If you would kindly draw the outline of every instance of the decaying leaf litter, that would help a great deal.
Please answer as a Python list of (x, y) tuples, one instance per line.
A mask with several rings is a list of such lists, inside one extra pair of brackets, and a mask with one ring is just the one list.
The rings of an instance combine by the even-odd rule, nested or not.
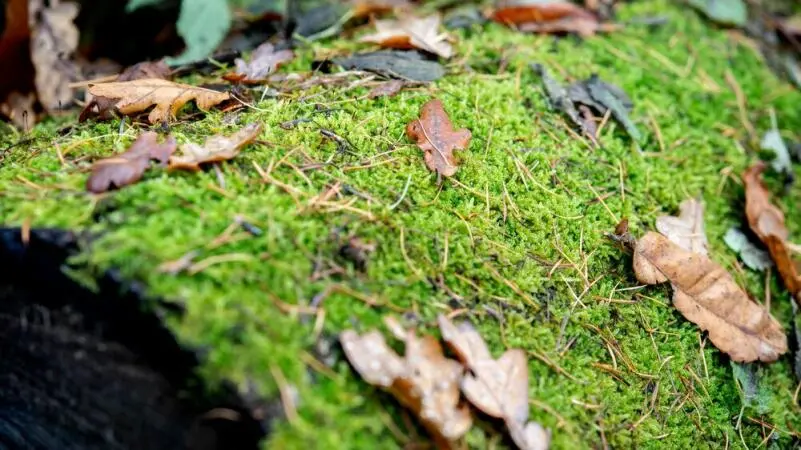
[[(674, 286), (674, 302), (687, 318), (709, 332), (709, 339), (735, 360), (773, 360), (786, 350), (786, 338), (780, 324), (754, 302), (708, 258), (698, 258), (686, 252), (705, 254), (708, 246), (699, 210), (686, 212), (684, 206), (680, 217), (657, 220), (655, 227), (669, 239), (648, 233), (637, 241), (640, 251), (635, 246), (635, 272), (638, 267), (648, 274), (637, 273), (650, 283), (669, 279)], [(231, 98), (231, 93), (165, 80), (153, 81), (163, 76), (134, 78), (90, 85), (88, 92), (108, 106), (92, 105), (98, 115), (107, 118), (114, 114), (137, 116), (148, 113), (148, 122), (156, 124), (180, 121), (180, 109), (189, 101), (195, 100), (199, 109), (208, 110)], [(593, 76), (565, 87), (547, 86), (545, 64), (536, 68), (542, 75), (551, 106), (564, 113), (574, 126), (593, 141), (597, 140), (596, 128), (606, 116), (618, 121), (638, 148), (644, 137), (633, 120), (642, 123), (636, 115), (630, 117), (634, 102), (620, 89)], [(386, 77), (417, 81), (432, 81), (447, 75), (442, 64), (431, 59), (433, 54), (447, 59), (451, 55), (428, 38), (414, 44), (414, 36), (388, 39), (364, 36), (386, 47), (416, 48), (421, 51), (388, 51), (340, 56), (332, 61), (344, 67), (367, 70)], [(471, 129), (455, 130), (445, 110), (451, 110), (453, 103), (434, 100), (424, 106), (419, 117), (411, 117), (407, 127), (408, 141), (420, 146), (425, 164), (440, 177), (459, 177), (453, 149), (470, 152)], [(597, 17), (583, 9), (569, 4), (544, 12), (530, 5), (516, 6), (522, 18), (507, 18), (507, 3), (497, 7), (490, 17), (505, 24), (514, 25), (521, 31), (548, 32), (569, 32), (588, 37), (600, 30)], [(798, 278), (796, 266), (791, 264), (792, 254), (780, 230), (764, 231), (764, 221), (777, 226), (781, 213), (762, 205), (763, 212), (750, 213), (754, 208), (746, 207), (746, 214), (754, 232), (762, 239), (776, 262), (785, 284), (795, 294), (795, 283)], [(203, 149), (197, 146), (186, 147), (183, 160), (175, 165), (199, 169), (199, 163), (234, 158), (238, 147), (218, 137)], [(476, 404), (478, 409), (491, 416), (503, 419), (514, 442), (522, 448), (535, 448), (543, 442), (529, 443), (524, 436), (528, 411), (526, 402), (526, 413), (492, 413)], [(268, 60), (262, 68), (250, 67), (241, 59), (229, 80), (249, 84), (263, 84), (279, 65)], [(692, 261), (692, 268), (715, 279), (715, 283), (695, 284), (687, 280), (686, 269), (675, 265), (676, 258)], [(162, 158), (132, 152), (129, 164), (147, 168), (151, 160)], [(438, 443), (443, 439), (441, 425), (430, 425), (423, 416), (421, 421)], [(249, 124), (241, 131), (246, 137), (235, 141), (252, 141), (258, 133), (255, 129), (262, 124)], [(780, 156), (774, 133), (762, 141), (763, 147)], [(468, 379), (481, 379), (482, 374), (454, 349), (459, 359), (472, 373)], [(393, 24), (384, 26), (384, 32), (390, 34), (404, 26)], [(746, 203), (754, 185), (752, 178), (746, 181)], [(113, 166), (114, 157), (107, 162), (97, 161), (98, 169)], [(713, 313), (691, 313), (700, 304)], [(547, 436), (544, 431), (535, 427), (530, 432), (532, 436)], [(736, 298), (735, 306), (722, 304), (721, 298)], [(432, 344), (412, 343), (424, 347), (419, 351), (428, 352)], [(755, 215), (768, 214), (769, 219), (751, 219)], [(755, 320), (746, 326), (734, 319)], [(110, 182), (116, 188), (131, 181)], [(508, 363), (521, 373), (519, 363)], [(47, 94), (39, 93), (43, 107)], [(786, 170), (786, 158), (777, 169)], [(408, 406), (412, 401), (399, 398), (400, 402)], [(383, 44), (392, 40), (405, 42), (400, 44)], [(371, 62), (346, 62), (362, 58)], [(126, 153), (119, 156), (119, 160), (127, 160)]]

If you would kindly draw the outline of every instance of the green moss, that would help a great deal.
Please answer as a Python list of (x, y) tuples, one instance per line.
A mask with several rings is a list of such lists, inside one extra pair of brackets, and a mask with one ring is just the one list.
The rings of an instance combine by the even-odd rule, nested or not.
[[(743, 270), (721, 239), (727, 229), (742, 222), (743, 196), (738, 174), (755, 158), (737, 142), (750, 140), (728, 78), (737, 82), (746, 99), (744, 115), (759, 135), (769, 127), (768, 109), (775, 108), (782, 131), (801, 129), (800, 94), (774, 78), (752, 50), (684, 9), (663, 1), (624, 5), (621, 19), (665, 14), (671, 22), (655, 29), (632, 25), (619, 32), (584, 41), (522, 35), (492, 24), (483, 33), (461, 34), (451, 75), (430, 87), (408, 90), (390, 99), (366, 100), (367, 87), (323, 89), (262, 101), (240, 115), (240, 123), (264, 122), (262, 141), (220, 168), (226, 185), (221, 194), (215, 173), (149, 173), (142, 182), (99, 199), (82, 190), (90, 162), (129, 145), (137, 131), (114, 123), (76, 125), (62, 137), (54, 124), (42, 124), (31, 134), (35, 141), (6, 151), (0, 176), (0, 215), (5, 223), (92, 229), (104, 234), (85, 254), (97, 268), (119, 267), (128, 277), (145, 281), (153, 294), (185, 300), (189, 314), (173, 327), (186, 342), (209, 347), (208, 378), (255, 384), (267, 397), (278, 394), (273, 373), (278, 369), (299, 391), (298, 418), (278, 424), (266, 448), (396, 448), (421, 437), (421, 430), (408, 428), (400, 408), (386, 395), (360, 381), (341, 358), (330, 372), (320, 373), (306, 366), (319, 334), (331, 337), (348, 326), (363, 330), (380, 326), (382, 316), (398, 309), (413, 311), (422, 331), (433, 331), (435, 314), (458, 308), (479, 328), (497, 355), (508, 346), (530, 351), (531, 416), (553, 430), (555, 448), (600, 447), (604, 440), (613, 448), (755, 448), (762, 443), (788, 448), (801, 424), (789, 357), (761, 369), (771, 408), (767, 414), (742, 409), (729, 361), (670, 305), (668, 287), (637, 287), (627, 257), (602, 237), (624, 216), (637, 232), (651, 229), (656, 215), (672, 213), (685, 197), (703, 195), (712, 254), (757, 298), (765, 298), (765, 276)], [(539, 81), (526, 65), (541, 61), (558, 77), (576, 79), (595, 73), (623, 87), (637, 103), (632, 116), (647, 137), (640, 155), (618, 125), (609, 122), (602, 131), (603, 148), (593, 150), (573, 137), (560, 116), (548, 110)], [(442, 99), (456, 126), (470, 128), (474, 137), (456, 176), (439, 186), (403, 130), (432, 95)], [(203, 120), (175, 125), (172, 130), (181, 142), (237, 129), (214, 111)], [(378, 244), (363, 274), (337, 254), (351, 234)], [(194, 250), (199, 258), (229, 258), (194, 274), (164, 275), (156, 267)], [(334, 40), (305, 50), (287, 70), (305, 70), (313, 56), (362, 47)], [(772, 311), (787, 326), (790, 315), (789, 299), (774, 275), (769, 281)], [(794, 236), (801, 236), (798, 183), (782, 201)], [(469, 434), (470, 447), (483, 448), (498, 440), (497, 427), (486, 423)], [(228, 240), (215, 240), (240, 215), (264, 232), (256, 237), (236, 228)], [(336, 144), (320, 135), (318, 126), (351, 140), (354, 154), (338, 154)], [(313, 114), (318, 104), (335, 110), (286, 131), (277, 124)], [(325, 291), (321, 316), (308, 316), (285, 305), (305, 305)], [(317, 197), (332, 188), (342, 194), (322, 204)], [(389, 209), (409, 182), (408, 193), (395, 209)], [(253, 166), (272, 171), (266, 183)], [(5, 136), (3, 149), (17, 138)], [(508, 65), (498, 74), (499, 59)]]

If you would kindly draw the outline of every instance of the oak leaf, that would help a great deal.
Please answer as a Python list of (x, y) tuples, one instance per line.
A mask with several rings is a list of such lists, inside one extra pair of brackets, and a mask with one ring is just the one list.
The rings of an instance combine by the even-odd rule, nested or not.
[(362, 37), (359, 41), (375, 43), (385, 48), (402, 49), (420, 49), (437, 55), (447, 59), (451, 57), (453, 53), (452, 47), (446, 40), (447, 36), (439, 32), (441, 21), (439, 14), (435, 14), (425, 17), (418, 17), (410, 15), (403, 15), (397, 20), (376, 20), (375, 24), (377, 33)]
[(148, 78), (128, 81), (104, 83), (91, 85), (88, 90), (90, 94), (99, 98), (106, 98), (116, 100), (114, 107), (119, 113), (126, 115), (136, 115), (154, 106), (148, 116), (149, 123), (167, 122), (175, 117), (177, 112), (190, 101), (194, 100), (200, 110), (206, 110), (230, 98), (229, 94), (199, 87), (177, 83), (166, 80)]
[(389, 392), (403, 405), (414, 413), (434, 439), (439, 449), (457, 449), (455, 441), (465, 434), (472, 424), (469, 408), (460, 404), (459, 381), (462, 376), (463, 368), (457, 361), (446, 358), (438, 341), (431, 336), (417, 337), (412, 330), (407, 330), (405, 336), (405, 354), (402, 358), (389, 347), (380, 333), (373, 331), (360, 335), (349, 329), (339, 336), (346, 356), (355, 369), (364, 380)]
[[(114, 81), (119, 82), (136, 80), (141, 79), (168, 79), (171, 74), (171, 68), (162, 60), (154, 61), (149, 61), (141, 62), (128, 67), (119, 74)], [(100, 120), (108, 120), (113, 118), (113, 112), (114, 106), (117, 102), (116, 99), (103, 97), (93, 97), (85, 106), (79, 116), (79, 123), (91, 118), (96, 118)]]
[(644, 284), (654, 284), (670, 281), (674, 291), (673, 302), (677, 309), (689, 320), (708, 332), (711, 342), (720, 350), (730, 355), (731, 359), (738, 362), (774, 361), (787, 350), (787, 339), (780, 324), (761, 306), (753, 302), (725, 270), (705, 256), (685, 250), (660, 234), (653, 232), (648, 232), (636, 242), (633, 265), (637, 279)]
[(708, 242), (705, 232), (703, 216), (704, 209), (702, 203), (696, 199), (690, 198), (681, 203), (679, 216), (661, 216), (656, 219), (656, 227), (659, 232), (667, 237), (674, 243), (686, 250), (706, 256), (708, 255)]
[(439, 176), (453, 176), (457, 170), (457, 162), (453, 154), (454, 150), (459, 149), (463, 150), (467, 148), (472, 136), (470, 131), (464, 128), (455, 130), (439, 99), (432, 99), (422, 107), (420, 118), (408, 123), (406, 130), (408, 136), (416, 141), (419, 148), (424, 151), (425, 162), (429, 169), (437, 172)]
[(746, 208), (746, 217), (751, 229), (767, 247), (786, 287), (797, 303), (801, 305), (801, 269), (792, 258), (788, 240), (789, 232), (786, 226), (783, 212), (770, 202), (770, 195), (761, 178), (761, 174), (765, 169), (765, 163), (759, 162), (746, 170), (742, 176), (745, 186)]
[(462, 379), (461, 388), (467, 399), (477, 408), (491, 417), (503, 419), (515, 443), (523, 450), (548, 449), (550, 436), (537, 422), (528, 422), (529, 413), (528, 394), (528, 367), (525, 353), (519, 349), (508, 350), (497, 360), (493, 358), (482, 336), (468, 323), (453, 324), (445, 315), (439, 315), (438, 322), (443, 339), (469, 371)]
[(228, 81), (247, 84), (258, 84), (267, 82), (267, 77), (271, 74), (283, 63), (290, 61), (294, 58), (294, 52), (288, 49), (282, 50), (276, 50), (272, 43), (266, 42), (257, 47), (252, 53), (250, 61), (246, 62), (240, 58), (235, 59), (236, 72), (226, 74), (223, 78)]
[(173, 155), (169, 161), (169, 169), (174, 170), (180, 169), (196, 171), (201, 169), (201, 164), (230, 160), (237, 156), (244, 147), (256, 140), (262, 129), (261, 124), (251, 124), (227, 137), (218, 135), (208, 138), (202, 146), (192, 143), (180, 145), (180, 155)]
[(138, 182), (148, 168), (151, 160), (156, 160), (165, 165), (177, 146), (175, 138), (170, 136), (164, 143), (158, 143), (158, 134), (154, 132), (146, 132), (138, 137), (130, 147), (124, 153), (95, 162), (92, 167), (92, 172), (86, 183), (87, 190), (94, 193), (102, 193), (114, 188), (119, 188)]

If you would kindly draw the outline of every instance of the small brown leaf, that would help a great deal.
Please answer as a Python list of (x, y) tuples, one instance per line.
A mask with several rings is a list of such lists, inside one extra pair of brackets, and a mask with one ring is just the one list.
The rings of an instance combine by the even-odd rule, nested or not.
[(138, 79), (138, 80), (114, 82), (91, 85), (88, 90), (90, 94), (99, 98), (106, 98), (115, 100), (114, 106), (119, 113), (126, 115), (136, 115), (143, 112), (149, 108), (155, 106), (148, 115), (149, 123), (167, 122), (174, 118), (179, 109), (190, 101), (194, 100), (200, 110), (206, 110), (230, 98), (228, 93), (221, 92), (173, 82), (161, 79)]
[(678, 217), (672, 216), (661, 216), (656, 219), (656, 227), (659, 232), (667, 237), (674, 243), (686, 250), (706, 256), (708, 255), (708, 242), (705, 233), (703, 215), (704, 209), (702, 203), (695, 199), (691, 198), (684, 201), (680, 206), (680, 213)]
[(478, 409), (490, 416), (504, 420), (516, 444), (523, 450), (548, 449), (550, 437), (540, 425), (533, 422), (527, 423), (529, 415), (528, 394), (528, 367), (525, 353), (519, 349), (509, 349), (497, 360), (493, 359), (483, 338), (468, 322), (455, 325), (444, 315), (439, 315), (438, 320), (443, 340), (469, 370), (463, 377), (461, 388), (467, 399)]
[[(172, 71), (163, 60), (154, 62), (147, 61), (138, 63), (128, 67), (121, 72), (114, 81), (119, 82), (136, 80), (141, 79), (168, 79)], [(108, 120), (113, 118), (113, 110), (116, 100), (112, 98), (100, 97), (92, 97), (91, 101), (86, 104), (79, 116), (79, 123), (91, 118), (95, 118), (99, 120)]]
[(261, 124), (250, 124), (228, 137), (218, 135), (208, 138), (202, 146), (192, 143), (183, 144), (180, 148), (180, 155), (173, 155), (169, 161), (169, 170), (175, 170), (181, 169), (195, 171), (200, 170), (201, 164), (230, 160), (237, 156), (244, 147), (256, 140), (262, 129)]
[(407, 331), (405, 339), (406, 348), (405, 357), (401, 358), (389, 347), (380, 333), (373, 331), (360, 336), (352, 330), (346, 330), (339, 336), (345, 353), (348, 359), (363, 379), (369, 383), (383, 388), (393, 395), (398, 401), (413, 412), (432, 436), (440, 449), (457, 449), (456, 441), (467, 432), (473, 422), (469, 409), (464, 405), (459, 405), (459, 383), (463, 370), (459, 363), (444, 357), (442, 349), (437, 340), (430, 336), (417, 338), (412, 330)]
[(373, 99), (381, 97), (391, 97), (399, 93), (408, 83), (403, 80), (391, 80), (389, 81), (380, 83), (373, 88), (368, 94), (368, 98)]
[(746, 207), (746, 216), (751, 229), (767, 247), (787, 289), (798, 304), (801, 304), (801, 270), (798, 263), (793, 260), (789, 246), (789, 232), (786, 226), (783, 212), (770, 202), (770, 195), (761, 178), (761, 174), (766, 166), (764, 162), (759, 162), (745, 171), (742, 177), (745, 185)]
[(284, 50), (276, 51), (275, 47), (270, 43), (266, 42), (257, 47), (252, 53), (250, 62), (246, 62), (240, 58), (235, 59), (236, 72), (227, 74), (223, 78), (228, 81), (249, 84), (262, 84), (268, 81), (268, 76), (274, 72), (279, 66), (286, 62), (291, 61), (294, 57), (294, 52), (291, 50)]
[(177, 147), (176, 140), (171, 136), (163, 143), (158, 143), (158, 134), (154, 132), (146, 132), (140, 136), (124, 153), (95, 162), (92, 167), (92, 172), (87, 181), (87, 190), (94, 193), (102, 193), (114, 188), (120, 188), (134, 183), (139, 180), (150, 165), (150, 160), (158, 160), (163, 166)]
[(422, 107), (420, 119), (414, 120), (407, 125), (406, 131), (408, 136), (416, 141), (419, 148), (424, 151), (425, 161), (430, 170), (435, 171), (442, 176), (453, 176), (458, 169), (456, 160), (453, 154), (454, 150), (459, 149), (463, 150), (467, 148), (472, 136), (470, 131), (464, 128), (455, 131), (450, 120), (443, 108), (442, 102), (438, 99), (432, 99)]
[(407, 0), (351, 0), (352, 10), (353, 15), (357, 18), (366, 17), (373, 15), (381, 14), (392, 11), (394, 9), (403, 9), (411, 6), (411, 3)]
[(565, 1), (521, 0), (500, 0), (491, 15), (492, 20), (501, 23), (509, 25), (517, 25), (529, 23), (543, 23), (556, 21), (571, 18), (598, 22), (594, 15), (576, 4)]
[(410, 15), (401, 15), (399, 20), (375, 20), (376, 32), (375, 34), (362, 37), (359, 41), (375, 43), (385, 48), (404, 49), (420, 49), (437, 55), (447, 59), (451, 57), (453, 53), (452, 47), (446, 40), (446, 35), (439, 32), (441, 21), (439, 13), (422, 18)]
[(571, 16), (545, 22), (530, 22), (521, 24), (517, 27), (520, 31), (533, 33), (546, 34), (551, 34), (574, 33), (583, 37), (590, 37), (600, 32), (609, 32), (617, 30), (618, 26), (611, 24), (602, 24), (594, 17), (591, 18)]
[(674, 289), (673, 303), (686, 318), (708, 332), (713, 344), (737, 362), (774, 361), (787, 350), (787, 339), (780, 324), (762, 307), (752, 301), (725, 270), (705, 256), (685, 250), (658, 233), (649, 232), (637, 241), (634, 253), (634, 269), (638, 280), (646, 284), (654, 284), (670, 280)]

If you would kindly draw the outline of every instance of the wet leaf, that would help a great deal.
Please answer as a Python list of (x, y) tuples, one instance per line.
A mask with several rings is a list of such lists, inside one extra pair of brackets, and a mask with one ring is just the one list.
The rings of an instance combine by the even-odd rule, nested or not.
[(360, 336), (355, 331), (348, 330), (339, 335), (346, 356), (355, 369), (364, 380), (389, 392), (403, 405), (412, 411), (432, 436), (440, 449), (457, 449), (456, 441), (467, 432), (473, 422), (469, 409), (464, 405), (460, 405), (459, 383), (463, 370), (462, 366), (456, 361), (444, 357), (442, 349), (437, 340), (430, 336), (419, 338), (410, 330), (405, 333), (405, 357), (400, 357), (387, 345), (382, 335), (375, 330)]
[(760, 148), (765, 151), (770, 152), (774, 155), (771, 166), (776, 172), (788, 174), (792, 174), (792, 164), (789, 151), (778, 129), (775, 114), (772, 110), (771, 113), (771, 129), (763, 137), (760, 144)]
[(423, 59), (420, 54), (414, 51), (381, 51), (376, 52), (356, 54), (349, 57), (333, 59), (334, 63), (348, 70), (356, 69), (375, 73), (390, 78), (414, 81), (427, 82), (434, 81), (445, 75), (445, 69), (437, 62)]
[(401, 80), (389, 80), (391, 81), (384, 82), (374, 87), (368, 94), (368, 98), (373, 99), (381, 97), (391, 97), (396, 95), (408, 84)]
[(271, 43), (267, 42), (256, 48), (252, 53), (250, 61), (246, 63), (243, 59), (239, 58), (235, 59), (236, 72), (225, 75), (223, 78), (229, 81), (250, 84), (258, 84), (267, 82), (267, 77), (271, 74), (282, 64), (292, 60), (295, 53), (291, 50), (277, 50)]
[(165, 166), (177, 146), (175, 138), (170, 136), (162, 143), (158, 143), (158, 134), (154, 132), (147, 132), (140, 135), (134, 143), (124, 153), (100, 160), (94, 163), (92, 167), (92, 172), (87, 181), (87, 190), (94, 193), (101, 193), (116, 188), (120, 188), (134, 183), (140, 180), (144, 173), (149, 168), (151, 160), (156, 160)]
[(733, 227), (729, 229), (724, 237), (724, 241), (730, 249), (739, 254), (740, 258), (747, 267), (757, 271), (763, 271), (773, 266), (773, 262), (768, 252), (758, 247), (749, 240), (746, 234), (736, 227)]
[(244, 147), (256, 140), (262, 130), (261, 124), (250, 124), (229, 136), (216, 135), (208, 138), (202, 146), (193, 143), (181, 144), (179, 155), (173, 155), (169, 161), (169, 169), (174, 170), (182, 169), (195, 171), (200, 170), (202, 164), (224, 161), (232, 159), (238, 155)]
[(704, 209), (702, 203), (695, 199), (691, 198), (684, 201), (680, 206), (680, 213), (678, 217), (672, 216), (661, 216), (656, 219), (656, 227), (658, 231), (680, 247), (686, 250), (706, 256), (708, 255), (708, 242), (705, 233), (703, 215)]
[(566, 1), (532, 0), (500, 0), (491, 15), (492, 20), (509, 25), (517, 25), (529, 23), (542, 23), (572, 18), (590, 20), (596, 20), (594, 15), (578, 5)]
[(770, 408), (770, 394), (764, 388), (760, 380), (759, 368), (757, 364), (753, 363), (737, 363), (732, 361), (731, 365), (734, 376), (741, 388), (742, 400), (743, 405), (747, 407), (754, 407), (760, 415), (768, 412)]
[(597, 75), (592, 75), (587, 81), (586, 85), (592, 98), (607, 109), (611, 111), (613, 117), (621, 124), (632, 139), (637, 143), (642, 142), (642, 135), (636, 126), (631, 120), (628, 115), (628, 109), (625, 102), (620, 97), (619, 92), (614, 91), (609, 88), (609, 84), (602, 82)]
[(89, 93), (98, 98), (106, 98), (115, 100), (114, 107), (119, 113), (126, 115), (137, 115), (154, 106), (148, 116), (149, 123), (167, 122), (173, 119), (180, 108), (190, 101), (194, 100), (200, 110), (206, 110), (230, 98), (230, 94), (160, 79), (140, 79), (136, 80), (96, 84), (89, 87)]
[(528, 394), (528, 369), (526, 354), (520, 349), (507, 350), (498, 360), (493, 359), (483, 337), (468, 323), (453, 324), (445, 315), (439, 315), (438, 322), (443, 339), (461, 362), (469, 369), (462, 380), (461, 388), (467, 399), (478, 409), (490, 416), (504, 420), (516, 444), (522, 449), (543, 449), (548, 448), (550, 436), (540, 425), (533, 422), (527, 424), (529, 415)]
[(789, 234), (782, 211), (770, 203), (770, 195), (761, 178), (761, 173), (765, 170), (765, 164), (760, 161), (745, 171), (742, 177), (745, 185), (746, 207), (746, 216), (751, 229), (767, 247), (770, 254), (780, 274), (786, 288), (794, 298), (796, 302), (801, 302), (801, 270), (793, 259), (788, 243)]
[(78, 46), (79, 32), (73, 21), (77, 17), (79, 9), (76, 3), (53, 0), (46, 2), (42, 0), (30, 0), (28, 14), (31, 33), (31, 57), (35, 70), (35, 77), (34, 81), (39, 101), (49, 114), (71, 105), (73, 100), (73, 92), (69, 84), (78, 77), (78, 71), (72, 57)]
[(774, 361), (787, 350), (787, 339), (780, 324), (762, 307), (752, 301), (725, 270), (705, 256), (685, 250), (658, 233), (648, 232), (636, 242), (633, 265), (638, 281), (647, 284), (655, 284), (670, 281), (674, 291), (673, 302), (677, 309), (689, 320), (708, 332), (711, 342), (737, 362)]
[(724, 25), (745, 26), (747, 21), (747, 9), (744, 0), (688, 0), (688, 3), (700, 11), (710, 19), (716, 22)]
[(444, 18), (444, 24), (447, 29), (465, 29), (473, 27), (475, 25), (481, 25), (486, 22), (486, 18), (481, 13), (477, 7), (473, 5), (463, 5), (465, 6), (458, 7), (448, 12)]
[(583, 130), (585, 129), (583, 122), (573, 102), (569, 96), (566, 88), (549, 74), (546, 68), (540, 64), (532, 64), (531, 69), (541, 77), (544, 89), (550, 104), (554, 109), (561, 112), (570, 119), (571, 122)]
[(422, 107), (420, 118), (410, 122), (407, 126), (406, 131), (409, 138), (415, 140), (418, 146), (424, 153), (425, 162), (429, 169), (436, 172), (440, 176), (453, 176), (457, 170), (457, 162), (453, 153), (455, 149), (463, 150), (467, 149), (472, 136), (470, 131), (464, 128), (455, 130), (440, 100), (434, 99), (428, 102)]
[(452, 47), (446, 40), (447, 36), (439, 32), (441, 18), (439, 14), (435, 14), (425, 17), (419, 17), (405, 14), (396, 20), (375, 20), (376, 33), (361, 38), (360, 42), (369, 42), (378, 44), (383, 47), (397, 49), (417, 49), (426, 51), (447, 59), (451, 57), (453, 53)]

